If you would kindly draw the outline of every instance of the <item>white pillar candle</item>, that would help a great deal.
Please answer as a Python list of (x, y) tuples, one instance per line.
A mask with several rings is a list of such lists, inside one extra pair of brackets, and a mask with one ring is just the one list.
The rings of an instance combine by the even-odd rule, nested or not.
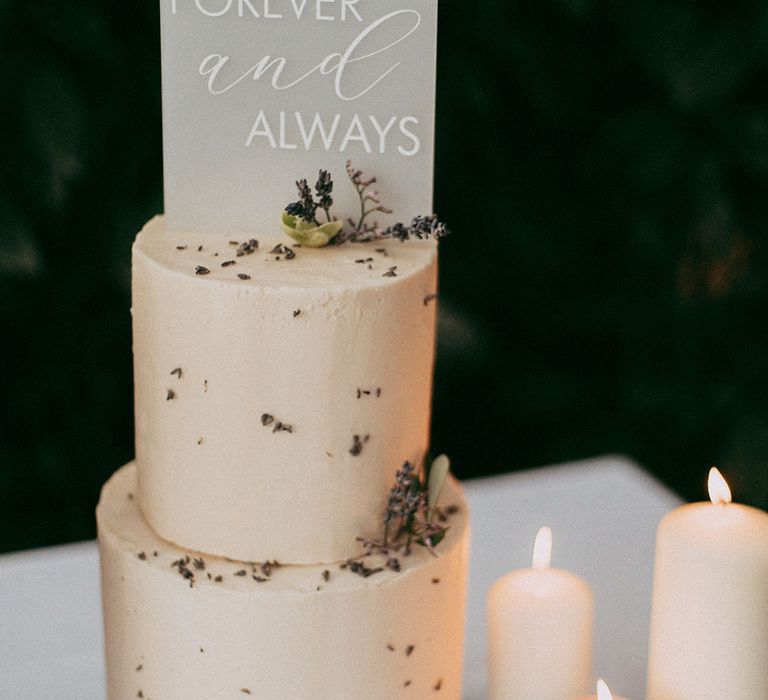
[(626, 698), (622, 698), (613, 695), (605, 682), (601, 678), (597, 683), (597, 695), (585, 696), (577, 700), (627, 700)]
[(488, 593), (487, 608), (489, 635), (489, 700), (568, 700), (587, 692), (590, 686), (592, 655), (593, 595), (585, 580), (566, 571), (551, 568), (552, 534), (550, 528), (542, 528), (536, 537), (532, 568), (511, 572), (496, 582)]
[(710, 503), (697, 503), (678, 508), (663, 519), (658, 530), (649, 659), (648, 700), (750, 700), (768, 697), (768, 514), (758, 509), (732, 503), (728, 485), (717, 470), (710, 471)]

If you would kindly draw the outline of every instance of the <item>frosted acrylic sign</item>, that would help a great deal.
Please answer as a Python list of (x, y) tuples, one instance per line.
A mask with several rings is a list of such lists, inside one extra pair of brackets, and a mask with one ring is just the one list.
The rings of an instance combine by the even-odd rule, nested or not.
[(313, 184), (319, 168), (330, 170), (336, 182), (336, 215), (355, 216), (360, 205), (344, 172), (347, 159), (378, 179), (382, 201), (392, 207), (398, 220), (432, 212), (432, 198), (437, 0), (161, 0), (163, 47), (163, 90), (166, 216), (172, 230), (264, 232), (275, 229), (284, 205), (296, 198), (294, 180), (305, 177)]

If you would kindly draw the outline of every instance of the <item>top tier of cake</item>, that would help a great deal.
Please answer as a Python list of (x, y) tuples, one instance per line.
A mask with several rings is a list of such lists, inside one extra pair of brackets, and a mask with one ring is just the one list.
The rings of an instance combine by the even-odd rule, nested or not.
[(428, 446), (436, 313), (436, 244), (432, 241), (386, 242), (311, 249), (292, 246), (287, 236), (260, 236), (256, 250), (241, 238), (167, 232), (162, 218), (156, 218), (138, 235), (133, 252), (133, 305), (137, 451), (140, 503), (147, 519), (159, 535), (185, 548), (240, 560), (308, 564), (342, 560), (357, 552), (355, 537), (379, 535), (386, 494), (404, 460), (422, 461)]

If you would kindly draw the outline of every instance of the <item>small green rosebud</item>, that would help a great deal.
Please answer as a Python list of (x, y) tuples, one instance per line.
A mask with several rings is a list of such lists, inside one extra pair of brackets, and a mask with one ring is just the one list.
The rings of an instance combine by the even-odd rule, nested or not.
[(317, 248), (327, 246), (339, 233), (343, 227), (343, 222), (334, 221), (321, 225), (304, 220), (300, 217), (283, 212), (281, 216), (281, 224), (284, 232), (303, 246)]

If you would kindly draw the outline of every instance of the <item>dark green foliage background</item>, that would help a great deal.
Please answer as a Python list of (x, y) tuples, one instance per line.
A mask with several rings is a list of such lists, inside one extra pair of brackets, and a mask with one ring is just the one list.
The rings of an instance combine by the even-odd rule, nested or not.
[[(441, 2), (437, 179), (437, 209), (457, 234), (443, 246), (440, 350), (435, 394), (434, 446), (452, 455), (459, 475), (469, 477), (610, 452), (627, 453), (688, 497), (701, 498), (707, 467), (718, 462), (728, 474), (739, 499), (768, 507), (768, 206), (768, 5), (764, 3), (693, 4), (666, 0), (627, 0), (617, 3), (577, 0), (450, 2)], [(81, 539), (95, 534), (92, 513), (101, 483), (133, 454), (129, 299), (129, 251), (134, 234), (162, 206), (158, 12), (155, 0), (0, 0), (0, 125), (0, 353), (0, 551)]]

